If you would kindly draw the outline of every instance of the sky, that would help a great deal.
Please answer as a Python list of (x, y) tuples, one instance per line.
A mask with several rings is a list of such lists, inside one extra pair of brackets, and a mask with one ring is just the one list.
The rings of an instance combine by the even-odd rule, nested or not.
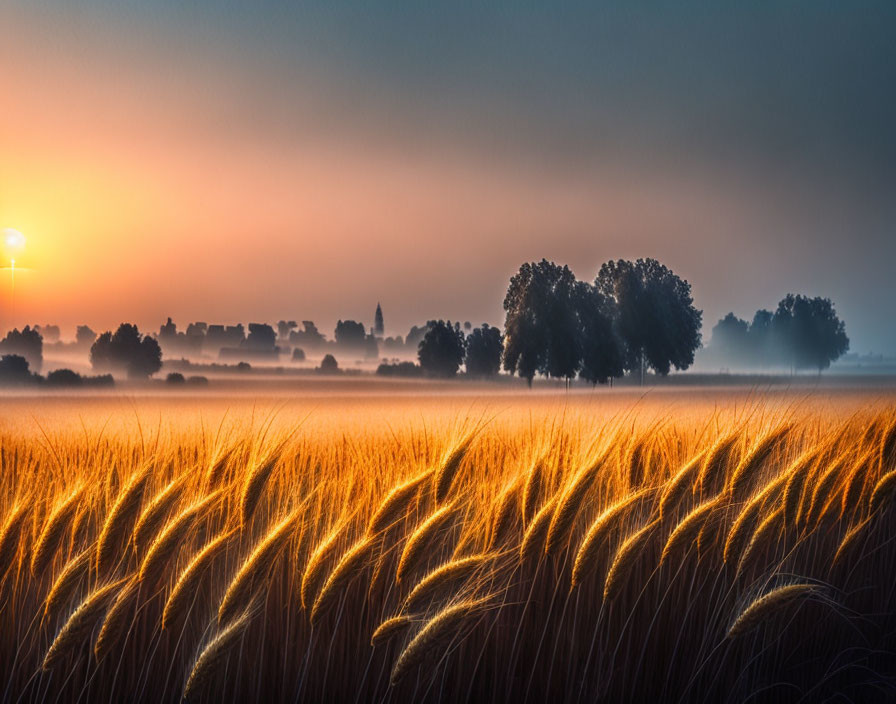
[(590, 281), (607, 259), (656, 257), (692, 284), (696, 305), (704, 311), (704, 336), (728, 310), (747, 318), (791, 292), (829, 296), (845, 321), (854, 352), (896, 353), (896, 3), (863, 1), (583, 3), (304, 2), (0, 0), (0, 228), (13, 227), (26, 235), (13, 286), (9, 270), (0, 271), (0, 326), (58, 323), (69, 338), (79, 322), (104, 330), (128, 320), (154, 331), (169, 315), (180, 324), (314, 319), (329, 334), (338, 318), (372, 322), (376, 302), (382, 303), (388, 333), (399, 334), (432, 317), (502, 324), (502, 299), (510, 276), (525, 262), (548, 257)]

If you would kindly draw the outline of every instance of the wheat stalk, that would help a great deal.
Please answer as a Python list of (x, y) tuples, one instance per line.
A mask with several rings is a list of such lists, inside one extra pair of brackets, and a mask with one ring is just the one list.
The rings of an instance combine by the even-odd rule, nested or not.
[(667, 540), (660, 559), (661, 564), (674, 552), (697, 540), (699, 534), (710, 516), (724, 501), (724, 497), (720, 495), (701, 504), (692, 510), (674, 529)]
[(84, 550), (67, 563), (56, 578), (44, 602), (44, 618), (48, 617), (55, 613), (61, 606), (69, 600), (77, 586), (89, 572), (93, 551), (91, 547)]
[(286, 440), (282, 441), (260, 461), (255, 463), (252, 469), (248, 472), (240, 499), (240, 514), (242, 525), (247, 525), (259, 501), (264, 488), (270, 476), (280, 459), (282, 451), (286, 443)]
[(219, 606), (218, 615), (219, 622), (224, 622), (249, 603), (258, 584), (270, 570), (282, 548), (293, 535), (296, 521), (301, 515), (301, 508), (298, 508), (281, 520), (259, 543), (243, 564), (235, 577), (230, 583)]
[(33, 550), (31, 564), (31, 571), (33, 575), (38, 576), (43, 572), (52, 560), (58, 549), (63, 537), (73, 518), (78, 508), (78, 503), (83, 491), (83, 485), (71, 493), (68, 497), (58, 504), (46, 522)]
[(180, 574), (168, 597), (163, 610), (162, 621), (162, 629), (166, 628), (180, 618), (196, 595), (196, 591), (204, 575), (214, 560), (227, 546), (230, 539), (237, 533), (239, 529), (234, 529), (222, 534), (213, 539), (198, 552)]
[(426, 556), (436, 537), (449, 521), (454, 517), (456, 510), (456, 504), (446, 504), (429, 516), (414, 532), (408, 539), (400, 557), (396, 573), (396, 579), (400, 582), (418, 566), (422, 559)]
[(580, 471), (560, 498), (551, 518), (545, 543), (545, 552), (550, 553), (560, 546), (561, 542), (568, 537), (576, 516), (602, 464), (602, 460)]
[(812, 584), (799, 583), (778, 587), (757, 598), (752, 602), (738, 615), (727, 634), (728, 638), (736, 638), (754, 629), (764, 621), (791, 604), (805, 599), (815, 594), (819, 588)]
[(655, 519), (625, 540), (617, 552), (608, 572), (604, 590), (604, 599), (614, 598), (627, 580), (640, 552), (659, 524), (661, 519)]
[(358, 577), (370, 559), (371, 554), (380, 542), (370, 535), (366, 535), (356, 542), (342, 557), (330, 574), (315, 601), (310, 616), (312, 625), (316, 623), (351, 582)]
[(141, 581), (147, 581), (153, 583), (160, 577), (171, 558), (179, 546), (186, 538), (195, 522), (221, 496), (220, 489), (189, 506), (182, 511), (166, 525), (150, 546), (139, 568), (139, 577)]
[(19, 540), (24, 522), (28, 514), (26, 503), (18, 503), (12, 508), (0, 532), (0, 580), (4, 577), (11, 566), (19, 547)]
[(704, 457), (705, 452), (700, 452), (685, 464), (664, 486), (659, 503), (659, 517), (665, 517), (669, 512), (674, 511), (684, 497), (693, 487), (698, 476)]
[(147, 465), (132, 476), (120, 493), (118, 498), (110, 510), (104, 523), (97, 542), (97, 567), (98, 571), (106, 570), (114, 562), (117, 551), (129, 529), (129, 525), (135, 520), (141, 503), (146, 484), (150, 474), (151, 465)]
[(183, 696), (184, 700), (189, 701), (194, 700), (215, 676), (226, 657), (247, 629), (254, 611), (254, 606), (250, 606), (247, 610), (221, 630), (203, 649), (195, 661), (184, 689)]
[(451, 487), (472, 442), (472, 436), (470, 436), (456, 446), (445, 458), (435, 473), (434, 478), (434, 484), (436, 500), (440, 502), (444, 501)]
[(103, 660), (115, 646), (119, 643), (129, 630), (133, 622), (132, 612), (139, 597), (140, 582), (133, 577), (120, 591), (106, 613), (106, 615), (94, 646), (94, 652), (97, 662)]
[(375, 647), (384, 643), (390, 640), (395, 636), (407, 630), (412, 625), (413, 620), (410, 616), (404, 615), (399, 615), (386, 620), (381, 623), (371, 636), (371, 647)]
[(96, 589), (86, 597), (72, 614), (59, 632), (45, 655), (42, 666), (45, 671), (51, 669), (67, 654), (83, 644), (105, 611), (109, 601), (120, 586), (125, 580), (118, 580)]
[(429, 604), (450, 593), (460, 583), (467, 582), (494, 558), (494, 554), (486, 553), (457, 559), (442, 565), (428, 574), (417, 584), (406, 598), (402, 610), (406, 613), (410, 613), (427, 610)]
[(523, 517), (524, 523), (528, 523), (536, 513), (538, 504), (544, 489), (546, 466), (546, 460), (542, 458), (534, 463), (527, 476), (523, 492)]
[(484, 600), (466, 600), (447, 607), (430, 619), (401, 653), (391, 673), (390, 682), (393, 686), (397, 684), (409, 670), (419, 664), (431, 650), (456, 638), (460, 627), (473, 615), (482, 609)]
[(524, 534), (520, 547), (520, 559), (525, 562), (536, 555), (540, 558), (543, 554), (543, 548), (558, 499), (556, 495), (542, 506), (530, 522)]
[(572, 587), (577, 586), (582, 580), (585, 575), (594, 569), (600, 549), (611, 533), (627, 512), (639, 501), (649, 493), (650, 489), (642, 489), (617, 502), (603, 511), (593, 522), (587, 531), (577, 552), (572, 572)]
[(389, 527), (399, 519), (408, 508), (423, 483), (429, 479), (433, 474), (432, 470), (427, 470), (415, 477), (391, 489), (372, 516), (369, 522), (367, 532), (371, 535), (379, 533)]
[(159, 492), (141, 514), (135, 526), (133, 533), (134, 547), (141, 552), (157, 533), (171, 509), (180, 497), (179, 491), (186, 475), (174, 479)]

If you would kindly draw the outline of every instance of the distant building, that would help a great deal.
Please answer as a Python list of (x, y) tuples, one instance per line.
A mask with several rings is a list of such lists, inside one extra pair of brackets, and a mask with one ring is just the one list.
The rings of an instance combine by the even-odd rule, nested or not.
[(373, 335), (380, 338), (384, 337), (384, 322), (382, 310), (379, 301), (376, 307), (373, 330)]

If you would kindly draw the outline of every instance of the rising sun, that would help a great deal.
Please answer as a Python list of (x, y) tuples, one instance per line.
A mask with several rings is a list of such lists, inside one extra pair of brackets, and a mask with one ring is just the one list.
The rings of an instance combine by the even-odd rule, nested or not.
[(19, 231), (12, 228), (7, 228), (3, 230), (3, 242), (6, 249), (11, 253), (24, 249), (25, 245), (25, 236)]

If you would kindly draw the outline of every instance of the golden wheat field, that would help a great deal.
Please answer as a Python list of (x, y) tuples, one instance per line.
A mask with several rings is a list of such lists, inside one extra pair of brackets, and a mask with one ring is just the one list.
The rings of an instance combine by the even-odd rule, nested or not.
[(120, 397), (6, 398), (0, 411), (0, 679), (4, 701), (253, 701), (344, 702), (475, 701), (882, 701), (896, 697), (896, 399), (883, 393), (606, 392), (591, 394), (521, 394), (504, 396), (325, 395), (296, 399)]

